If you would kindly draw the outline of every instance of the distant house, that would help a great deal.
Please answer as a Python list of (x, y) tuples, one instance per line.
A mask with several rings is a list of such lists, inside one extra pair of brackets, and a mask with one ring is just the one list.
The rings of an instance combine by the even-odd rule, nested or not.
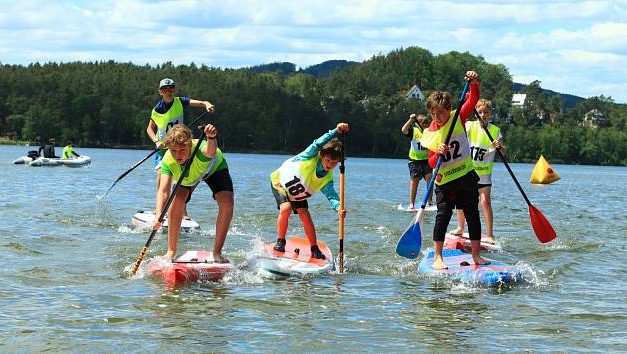
[(407, 100), (412, 99), (416, 99), (425, 100), (425, 96), (421, 90), (417, 85), (413, 85), (411, 89), (407, 92), (405, 96)]
[(589, 127), (596, 128), (601, 127), (609, 125), (609, 121), (607, 117), (603, 113), (597, 109), (593, 109), (585, 114), (583, 121), (579, 125)]
[(512, 106), (522, 107), (525, 105), (526, 95), (527, 94), (521, 94), (517, 93), (512, 95)]

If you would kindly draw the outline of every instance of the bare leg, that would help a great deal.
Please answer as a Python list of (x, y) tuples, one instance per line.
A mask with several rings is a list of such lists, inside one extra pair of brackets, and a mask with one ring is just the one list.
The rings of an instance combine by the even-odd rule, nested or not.
[(285, 202), (280, 204), (279, 213), (277, 219), (277, 223), (276, 227), (277, 231), (277, 238), (285, 240), (286, 234), (289, 223), (289, 218), (292, 212), (291, 203)]
[(489, 261), (485, 259), (480, 256), (480, 240), (471, 240), (471, 251), (474, 263), (474, 264), (481, 265), (485, 265), (490, 264), (490, 261)]
[(491, 187), (485, 187), (480, 189), (479, 190), (479, 195), (480, 203), (483, 211), (485, 226), (486, 224), (486, 236), (483, 240), (490, 243), (495, 243), (493, 232), (493, 212), (491, 204)]
[(228, 259), (222, 256), (222, 249), (224, 245), (228, 231), (229, 230), (233, 215), (234, 203), (233, 192), (227, 191), (222, 191), (215, 194), (215, 198), (218, 204), (218, 214), (216, 220), (216, 236), (214, 242), (213, 253), (214, 261), (218, 263), (229, 263)]
[(457, 209), (457, 228), (450, 232), (450, 233), (455, 235), (459, 235), (459, 236), (463, 235), (465, 223), (465, 215), (463, 210), (461, 209)]
[(418, 178), (410, 178), (409, 187), (409, 200), (408, 209), (414, 209), (415, 207), (415, 202), (419, 180)]
[(448, 267), (444, 261), (442, 256), (443, 242), (441, 241), (434, 241), (434, 259), (433, 268), (437, 270), (443, 269), (447, 269)]
[(177, 253), (177, 246), (183, 214), (184, 204), (190, 190), (179, 188), (172, 202), (168, 211), (168, 249), (165, 256), (170, 259), (173, 259)]
[(317, 245), (317, 238), (315, 228), (310, 214), (307, 208), (299, 208), (297, 211), (304, 228), (305, 233), (310, 245)]

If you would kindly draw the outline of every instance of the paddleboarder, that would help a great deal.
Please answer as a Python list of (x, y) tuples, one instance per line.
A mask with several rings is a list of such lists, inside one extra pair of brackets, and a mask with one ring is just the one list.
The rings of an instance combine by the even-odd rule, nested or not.
[(274, 249), (280, 252), (285, 252), (286, 234), (291, 213), (298, 214), (304, 228), (306, 236), (310, 244), (312, 257), (319, 259), (326, 259), (317, 244), (317, 239), (315, 227), (308, 209), (307, 199), (317, 192), (321, 191), (331, 203), (333, 207), (341, 216), (345, 216), (346, 210), (340, 210), (340, 199), (333, 185), (333, 170), (338, 164), (342, 156), (342, 145), (337, 136), (341, 133), (349, 132), (349, 125), (345, 123), (338, 123), (335, 129), (330, 130), (316, 140), (301, 153), (287, 160), (276, 170), (270, 176), (272, 190), (279, 212), (277, 219), (277, 240)]
[[(186, 96), (174, 96), (176, 90), (176, 86), (174, 80), (169, 78), (165, 78), (160, 81), (158, 93), (162, 97), (156, 104), (153, 109), (146, 130), (147, 134), (155, 145), (159, 151), (155, 156), (154, 164), (156, 172), (156, 187), (158, 192), (161, 182), (160, 175), (161, 161), (165, 153), (166, 146), (164, 140), (169, 129), (176, 124), (183, 124), (187, 106), (196, 107), (203, 107), (207, 112), (212, 113), (216, 110), (212, 102), (193, 99)], [(186, 217), (187, 219), (187, 212), (185, 212)]]
[[(429, 120), (425, 115), (412, 113), (401, 129), (402, 134), (411, 140), (409, 152), (409, 160), (408, 165), (410, 177), (409, 188), (409, 199), (408, 210), (415, 210), (415, 200), (418, 186), (421, 178), (428, 184), (431, 178), (432, 170), (428, 163), (428, 150), (419, 143), (422, 136), (423, 130), (429, 126)], [(429, 196), (428, 205), (432, 205), (432, 192)]]
[[(467, 121), (465, 126), (470, 146), (471, 156), (476, 171), (480, 179), (478, 185), (479, 199), (483, 214), (486, 227), (486, 233), (483, 241), (494, 244), (495, 242), (493, 231), (493, 211), (491, 201), (492, 172), (497, 149), (499, 149), (504, 156), (507, 150), (503, 142), (503, 138), (499, 127), (490, 122), (492, 110), (492, 102), (486, 99), (480, 99), (475, 107), (478, 115), (478, 120), (474, 121)], [(463, 210), (457, 210), (457, 228), (449, 233), (459, 236), (463, 235), (464, 227), (464, 214)], [(492, 142), (484, 130), (484, 126), (496, 140)]]
[[(163, 157), (160, 170), (162, 182), (157, 193), (156, 204), (156, 216), (161, 214), (169, 196), (171, 181), (177, 181), (182, 174), (184, 166), (191, 157), (191, 153), (197, 144), (201, 144), (197, 154), (193, 158), (189, 172), (178, 188), (168, 212), (168, 249), (165, 257), (172, 259), (177, 255), (177, 246), (185, 205), (191, 198), (193, 191), (202, 180), (209, 186), (218, 205), (218, 212), (216, 220), (216, 234), (213, 249), (214, 261), (218, 263), (229, 263), (228, 259), (222, 256), (222, 249), (232, 220), (234, 203), (233, 192), (233, 185), (226, 160), (216, 143), (217, 129), (213, 125), (209, 124), (204, 127), (206, 141), (200, 141), (193, 139), (191, 130), (183, 124), (175, 124), (167, 134), (163, 142), (168, 150)], [(156, 217), (152, 228), (156, 230), (162, 226)]]
[[(477, 184), (479, 178), (473, 167), (468, 140), (464, 129), (464, 125), (468, 119), (479, 98), (480, 92), (477, 72), (467, 70), (465, 79), (469, 80), (470, 91), (459, 113), (459, 119), (453, 119), (456, 113), (452, 109), (452, 98), (449, 92), (437, 91), (433, 92), (427, 99), (426, 106), (432, 121), (428, 128), (424, 130), (421, 140), (421, 145), (430, 150), (429, 155), (429, 165), (434, 168), (441, 154), (444, 158), (437, 175), (431, 178), (435, 178), (435, 191), (438, 210), (436, 216), (433, 234), (434, 246), (434, 269), (446, 269), (447, 266), (442, 256), (442, 250), (446, 232), (452, 215), (453, 208), (464, 209), (468, 226), (473, 260), (475, 264), (490, 264), (480, 256), (480, 246), (481, 228), (478, 207), (478, 191)], [(453, 130), (450, 139), (448, 146), (445, 142), (448, 131)]]

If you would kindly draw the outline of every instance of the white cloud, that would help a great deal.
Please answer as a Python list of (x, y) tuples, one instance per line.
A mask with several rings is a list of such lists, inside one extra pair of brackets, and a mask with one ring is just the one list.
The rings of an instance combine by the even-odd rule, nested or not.
[(514, 79), (525, 83), (540, 79), (544, 88), (584, 96), (600, 95), (611, 96), (621, 102), (627, 102), (626, 70), (627, 66), (627, 3), (623, 1), (599, 1), (521, 0), (472, 2), (462, 1), (363, 0), (307, 0), (297, 1), (261, 0), (102, 1), (73, 0), (59, 1), (26, 0), (18, 2), (6, 2), (0, 15), (0, 52), (3, 63), (26, 64), (31, 62), (116, 60), (155, 64), (170, 61), (176, 64), (194, 63), (220, 67), (242, 67), (277, 61), (291, 61), (301, 68), (331, 59), (362, 60), (402, 47), (420, 46), (438, 54), (456, 50), (481, 55), (489, 62), (506, 64)]

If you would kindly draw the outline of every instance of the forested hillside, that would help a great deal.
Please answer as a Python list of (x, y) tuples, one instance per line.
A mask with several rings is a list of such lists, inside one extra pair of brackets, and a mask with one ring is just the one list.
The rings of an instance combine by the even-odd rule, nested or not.
[[(412, 111), (426, 113), (423, 101), (405, 98), (409, 89), (415, 84), (427, 95), (434, 89), (447, 90), (456, 98), (463, 85), (463, 74), (471, 68), (480, 74), (482, 97), (492, 99), (513, 161), (534, 161), (541, 152), (552, 162), (627, 165), (626, 106), (613, 103), (611, 98), (595, 97), (578, 103), (573, 109), (565, 110), (563, 99), (558, 95), (549, 95), (535, 82), (522, 88), (528, 98), (524, 107), (511, 107), (513, 87), (509, 72), (503, 65), (487, 63), (482, 57), (458, 52), (436, 55), (422, 48), (411, 47), (372, 57), (361, 64), (347, 63), (343, 69), (331, 70), (332, 64), (317, 69), (330, 71), (327, 77), (317, 77), (295, 69), (292, 63), (277, 63), (274, 71), (268, 72), (267, 67), (234, 70), (199, 66), (194, 64), (177, 66), (167, 63), (155, 67), (113, 62), (32, 64), (28, 66), (0, 65), (0, 135), (21, 140), (54, 137), (59, 141), (71, 139), (80, 146), (151, 146), (144, 130), (152, 108), (159, 98), (157, 88), (160, 78), (171, 77), (177, 82), (177, 94), (213, 101), (218, 112), (206, 119), (220, 129), (219, 142), (224, 151), (297, 153), (321, 133), (341, 121), (348, 121), (352, 127), (349, 139), (349, 153), (354, 156), (406, 157), (408, 142), (400, 133), (400, 127)], [(595, 109), (606, 118), (599, 127), (583, 127), (584, 115)], [(191, 119), (203, 112), (193, 108), (189, 113)]]

